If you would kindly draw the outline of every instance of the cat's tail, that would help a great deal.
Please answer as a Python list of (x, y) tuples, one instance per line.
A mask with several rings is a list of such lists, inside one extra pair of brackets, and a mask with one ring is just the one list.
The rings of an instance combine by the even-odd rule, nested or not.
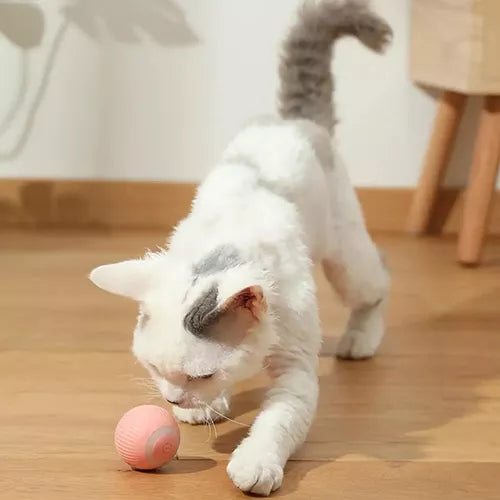
[(332, 99), (333, 85), (331, 70), (332, 46), (337, 39), (346, 35), (356, 36), (365, 46), (380, 53), (392, 38), (392, 30), (385, 21), (370, 11), (365, 1), (361, 0), (306, 0), (299, 12), (298, 20), (289, 33), (283, 44), (283, 52), (279, 70), (281, 83), (279, 97), (279, 111), (281, 116), (288, 119), (305, 118), (317, 123), (331, 131), (335, 121)]

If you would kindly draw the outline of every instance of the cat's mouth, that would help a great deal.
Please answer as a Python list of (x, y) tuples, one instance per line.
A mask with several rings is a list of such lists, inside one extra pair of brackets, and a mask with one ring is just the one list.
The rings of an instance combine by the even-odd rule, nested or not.
[(200, 404), (196, 404), (193, 402), (187, 402), (181, 401), (179, 402), (169, 402), (173, 405), (183, 409), (196, 409), (201, 407), (201, 405)]
[(174, 406), (184, 409), (196, 409), (204, 407), (204, 403), (200, 399), (195, 396), (188, 393), (184, 393), (181, 397), (174, 401), (164, 397), (165, 400)]

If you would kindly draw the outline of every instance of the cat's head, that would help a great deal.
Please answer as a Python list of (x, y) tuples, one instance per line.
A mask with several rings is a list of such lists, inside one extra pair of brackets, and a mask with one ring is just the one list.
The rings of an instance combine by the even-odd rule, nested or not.
[(235, 382), (253, 375), (259, 371), (273, 341), (273, 320), (269, 305), (273, 290), (263, 274), (250, 263), (232, 261), (219, 252), (216, 258), (208, 256), (204, 266), (189, 266), (173, 259), (165, 252), (149, 255), (142, 259), (132, 260), (101, 266), (91, 272), (90, 279), (99, 287), (109, 292), (135, 299), (139, 304), (139, 315), (134, 333), (133, 352), (148, 371), (165, 399), (186, 408), (210, 402)]

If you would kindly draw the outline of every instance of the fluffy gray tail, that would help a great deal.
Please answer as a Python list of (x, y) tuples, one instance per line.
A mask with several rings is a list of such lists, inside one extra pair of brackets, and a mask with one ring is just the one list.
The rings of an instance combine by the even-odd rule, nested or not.
[(358, 0), (309, 0), (304, 3), (299, 13), (298, 19), (284, 42), (280, 70), (281, 87), (279, 97), (279, 111), (282, 117), (291, 119), (302, 118), (311, 120), (325, 127), (331, 132), (335, 119), (332, 101), (333, 83), (331, 72), (331, 64), (332, 46), (337, 39), (346, 35), (356, 36), (365, 46), (380, 53), (392, 37), (392, 30), (386, 22), (370, 11), (365, 2)]

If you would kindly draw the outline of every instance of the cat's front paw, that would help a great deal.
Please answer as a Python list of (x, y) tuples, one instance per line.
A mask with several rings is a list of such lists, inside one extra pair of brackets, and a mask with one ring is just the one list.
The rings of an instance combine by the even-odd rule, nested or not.
[(264, 456), (264, 446), (257, 450), (247, 446), (245, 440), (234, 452), (227, 468), (228, 475), (236, 486), (241, 490), (245, 492), (263, 496), (268, 496), (271, 492), (276, 490), (281, 486), (283, 478), (283, 468), (279, 461), (278, 457)]

